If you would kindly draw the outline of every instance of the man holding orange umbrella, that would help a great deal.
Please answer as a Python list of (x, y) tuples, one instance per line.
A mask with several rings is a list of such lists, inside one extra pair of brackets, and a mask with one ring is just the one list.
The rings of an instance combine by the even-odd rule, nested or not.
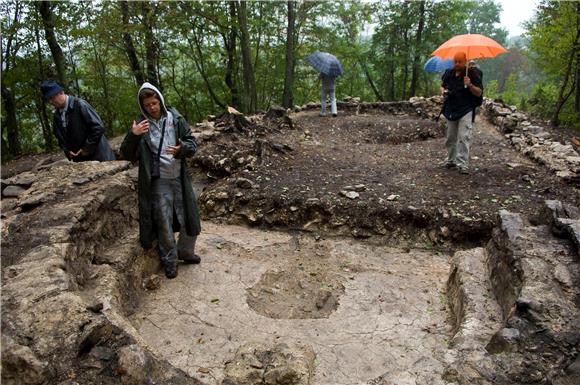
[(467, 34), (454, 36), (435, 50), (432, 54), (442, 59), (454, 58), (454, 68), (446, 71), (443, 76), (441, 89), (445, 96), (445, 100), (443, 108), (443, 113), (447, 120), (447, 129), (446, 146), (448, 154), (445, 166), (449, 168), (458, 168), (461, 173), (468, 174), (470, 144), (475, 116), (475, 110), (482, 102), (483, 85), (479, 73), (473, 69), (468, 70), (467, 61), (476, 58), (490, 58), (507, 51), (500, 44), (485, 36), (477, 34)]
[(441, 90), (445, 98), (443, 113), (447, 121), (446, 145), (448, 156), (445, 164), (445, 168), (458, 168), (460, 173), (468, 174), (470, 144), (474, 122), (476, 106), (480, 104), (478, 100), (481, 98), (483, 90), (481, 79), (475, 70), (466, 71), (467, 62), (466, 53), (459, 52), (454, 55), (454, 67), (443, 74)]

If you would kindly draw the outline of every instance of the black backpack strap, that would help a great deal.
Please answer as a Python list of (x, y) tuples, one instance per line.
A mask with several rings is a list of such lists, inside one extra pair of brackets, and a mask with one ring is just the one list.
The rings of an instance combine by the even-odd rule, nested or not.
[(166, 118), (163, 122), (161, 134), (158, 151), (156, 157), (157, 163), (158, 161), (159, 163), (161, 154), (163, 142), (164, 139), (165, 129), (167, 119)]

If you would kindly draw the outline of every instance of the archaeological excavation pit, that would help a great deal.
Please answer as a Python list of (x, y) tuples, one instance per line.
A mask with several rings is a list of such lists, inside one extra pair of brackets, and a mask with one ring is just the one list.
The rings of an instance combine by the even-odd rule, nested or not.
[(493, 111), (502, 107), (490, 102), (474, 136), (472, 175), (456, 175), (438, 166), (444, 142), (442, 127), (430, 119), (439, 111), (436, 102), (425, 100), (378, 104), (341, 104), (344, 113), (336, 119), (317, 117), (316, 105), (288, 116), (281, 112), (251, 117), (225, 114), (195, 127), (200, 149), (191, 163), (204, 220), (196, 251), (203, 257), (201, 265), (180, 265), (177, 279), (164, 279), (155, 253), (142, 251), (137, 242), (135, 171), (128, 162), (75, 164), (54, 162), (7, 180), (26, 189), (20, 198), (2, 201), (4, 219), (3, 246), (14, 258), (3, 262), (2, 334), (3, 382), (28, 377), (29, 383), (82, 384), (373, 384), (474, 384), (575, 383), (579, 337), (578, 191), (547, 168), (520, 153), (497, 129)]
[[(230, 374), (225, 363), (236, 359), (236, 351), (249, 344), (261, 344), (267, 352), (279, 344), (287, 344), (294, 355), (298, 355), (296, 346), (305, 346), (314, 353), (314, 360), (309, 361), (308, 373), (295, 373), (301, 384), (346, 384), (367, 382), (383, 375), (390, 381), (419, 377), (437, 380), (443, 374), (449, 334), (447, 321), (445, 285), (449, 271), (448, 255), (419, 250), (401, 250), (348, 239), (316, 239), (310, 235), (295, 235), (230, 226), (206, 225), (204, 236), (200, 237), (200, 251), (205, 257), (202, 266), (183, 266), (179, 279), (167, 282), (159, 289), (148, 294), (143, 306), (132, 318), (137, 329), (148, 345), (189, 374), (219, 384)], [(274, 369), (262, 361), (263, 368), (247, 367), (244, 379)], [(288, 367), (293, 370), (293, 357), (287, 357)]]

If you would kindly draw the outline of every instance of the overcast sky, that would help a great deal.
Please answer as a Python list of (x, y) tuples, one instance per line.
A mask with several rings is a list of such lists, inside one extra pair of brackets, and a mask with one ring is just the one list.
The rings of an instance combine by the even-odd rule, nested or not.
[(517, 36), (523, 33), (525, 29), (519, 24), (532, 18), (538, 3), (538, 0), (495, 0), (502, 5), (503, 10), (501, 16), (501, 21), (502, 27), (506, 28), (509, 32), (508, 36)]

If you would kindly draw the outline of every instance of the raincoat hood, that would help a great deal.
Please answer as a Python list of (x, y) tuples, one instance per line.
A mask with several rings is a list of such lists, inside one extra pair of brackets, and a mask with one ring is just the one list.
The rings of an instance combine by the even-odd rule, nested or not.
[(139, 97), (139, 95), (143, 89), (148, 89), (154, 92), (158, 95), (160, 100), (161, 106), (162, 115), (167, 115), (167, 111), (168, 111), (165, 104), (163, 95), (161, 93), (155, 86), (148, 82), (144, 82), (146, 83), (143, 83), (139, 90), (137, 95), (137, 99), (141, 112), (144, 116), (149, 118), (150, 116), (146, 111), (143, 106)]

